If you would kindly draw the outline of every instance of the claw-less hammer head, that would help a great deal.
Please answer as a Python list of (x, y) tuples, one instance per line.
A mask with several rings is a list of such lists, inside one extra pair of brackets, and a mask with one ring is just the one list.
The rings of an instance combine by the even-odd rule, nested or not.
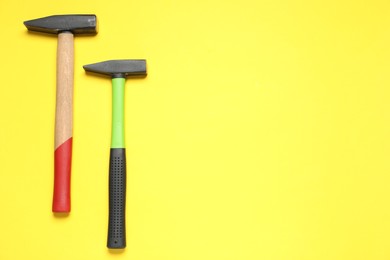
[(33, 31), (52, 34), (58, 34), (64, 32), (70, 32), (74, 34), (97, 34), (97, 20), (95, 15), (83, 15), (55, 15), (37, 19), (26, 21), (24, 23), (28, 30)]
[(146, 71), (146, 60), (110, 60), (102, 62), (91, 64), (83, 66), (86, 71), (107, 76), (114, 78), (139, 77), (146, 76), (147, 72)]
[(25, 21), (24, 25), (31, 31), (58, 35), (57, 60), (56, 106), (55, 127), (55, 154), (54, 187), (52, 212), (70, 212), (70, 181), (72, 152), (73, 100), (74, 57), (74, 35), (93, 35), (97, 33), (97, 19), (95, 15), (82, 15), (58, 15), (50, 16), (33, 20)]

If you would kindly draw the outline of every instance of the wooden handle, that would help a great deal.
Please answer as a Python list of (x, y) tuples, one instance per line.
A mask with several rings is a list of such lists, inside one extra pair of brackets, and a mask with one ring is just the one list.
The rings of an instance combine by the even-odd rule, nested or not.
[(55, 166), (54, 183), (53, 206), (53, 212), (70, 212), (70, 177), (71, 171), (72, 143), (73, 113), (72, 109), (73, 105), (73, 91), (74, 69), (74, 38), (72, 33), (65, 32), (58, 35), (57, 62), (56, 114), (55, 123)]

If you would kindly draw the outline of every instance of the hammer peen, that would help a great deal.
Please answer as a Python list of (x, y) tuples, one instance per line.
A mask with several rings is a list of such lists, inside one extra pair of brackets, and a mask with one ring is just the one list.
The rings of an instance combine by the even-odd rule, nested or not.
[(55, 129), (54, 190), (52, 212), (70, 212), (70, 184), (72, 151), (72, 145), (73, 113), (72, 109), (73, 103), (74, 56), (74, 35), (84, 34), (89, 35), (97, 34), (97, 19), (95, 15), (89, 15), (80, 14), (76, 15), (57, 15), (26, 21), (24, 23), (28, 30), (38, 32), (58, 35), (57, 58), (56, 102)]

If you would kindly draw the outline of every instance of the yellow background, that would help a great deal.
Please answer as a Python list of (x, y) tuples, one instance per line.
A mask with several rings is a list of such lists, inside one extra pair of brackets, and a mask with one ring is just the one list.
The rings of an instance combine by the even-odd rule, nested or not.
[[(76, 1), (27, 1), (1, 0), (0, 7), (1, 48), (0, 127), (0, 259), (128, 259), (137, 260), (264, 259), (303, 260), (338, 259), (369, 260), (390, 259), (390, 20), (390, 5), (389, 1), (311, 0), (161, 1), (104, 1), (100, 0)], [(77, 37), (75, 44), (74, 138), (72, 184), (72, 213), (67, 217), (55, 217), (51, 212), (54, 134), (56, 37), (27, 33), (22, 21), (50, 15), (68, 13), (96, 13), (99, 21), (99, 34), (95, 37)], [(122, 251), (111, 251), (106, 248), (108, 212), (108, 166), (111, 112), (111, 80), (86, 75), (81, 65), (117, 58), (146, 58), (148, 63), (147, 79), (128, 80), (126, 86), (126, 140), (128, 161), (127, 204), (127, 248)]]

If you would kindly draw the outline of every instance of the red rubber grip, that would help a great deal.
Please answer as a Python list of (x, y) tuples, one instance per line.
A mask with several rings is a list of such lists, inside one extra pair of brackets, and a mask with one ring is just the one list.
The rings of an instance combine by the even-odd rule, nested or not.
[(54, 184), (53, 202), (52, 209), (53, 212), (70, 212), (70, 180), (71, 170), (72, 148), (72, 137), (56, 148), (55, 153), (55, 161)]

